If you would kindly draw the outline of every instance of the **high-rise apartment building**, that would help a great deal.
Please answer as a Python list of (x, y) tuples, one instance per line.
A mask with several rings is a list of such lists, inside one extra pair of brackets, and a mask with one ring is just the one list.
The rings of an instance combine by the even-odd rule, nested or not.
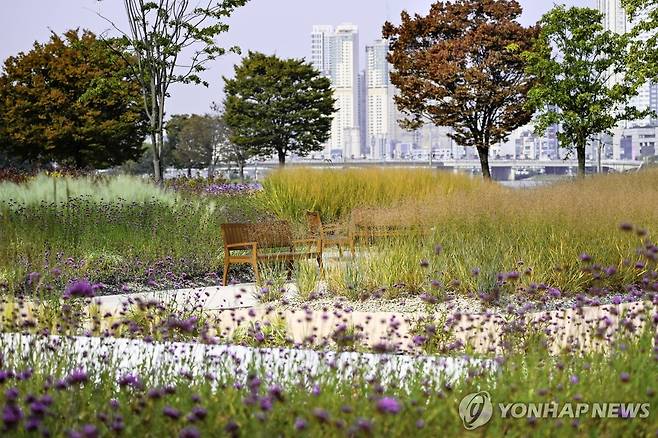
[(334, 115), (331, 130), (331, 136), (324, 153), (328, 155), (340, 151), (345, 158), (361, 156), (361, 134), (359, 126), (359, 43), (357, 26), (350, 24), (342, 24), (336, 27), (330, 26), (314, 26), (311, 36), (312, 51), (311, 56), (311, 62), (322, 74), (330, 79), (333, 87), (337, 111)]
[[(631, 31), (635, 25), (637, 21), (643, 20), (646, 16), (640, 15), (632, 20), (628, 17), (621, 3), (621, 0), (597, 0), (598, 10), (604, 15), (603, 24), (605, 29), (618, 33), (626, 33)], [(658, 113), (658, 85), (650, 82), (648, 82), (639, 88), (638, 93), (631, 101), (632, 105), (641, 110), (650, 109)], [(619, 159), (625, 154), (622, 151), (621, 139), (625, 137), (624, 133), (624, 129), (640, 126), (646, 126), (655, 123), (655, 117), (648, 117), (644, 119), (631, 121), (623, 123), (617, 128), (614, 136), (612, 149), (614, 158)], [(611, 81), (615, 82), (621, 79), (616, 76), (612, 76)], [(640, 38), (648, 37), (645, 35)]]
[(391, 87), (389, 75), (390, 71), (390, 66), (386, 58), (388, 51), (388, 40), (377, 40), (371, 45), (366, 46), (366, 56), (367, 64), (366, 73), (367, 95), (367, 111), (366, 144), (371, 158), (382, 159), (389, 155), (392, 139), (392, 124), (395, 118), (393, 103), (393, 88)]

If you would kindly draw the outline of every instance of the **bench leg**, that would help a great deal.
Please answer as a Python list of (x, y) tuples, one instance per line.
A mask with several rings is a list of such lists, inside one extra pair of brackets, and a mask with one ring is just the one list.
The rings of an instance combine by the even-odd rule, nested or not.
[(260, 275), (258, 267), (257, 261), (253, 261), (252, 264), (252, 265), (254, 272), (256, 284), (259, 285), (260, 283)]
[(229, 267), (230, 263), (226, 262), (226, 260), (225, 260), (223, 268), (223, 286), (227, 286), (228, 275)]

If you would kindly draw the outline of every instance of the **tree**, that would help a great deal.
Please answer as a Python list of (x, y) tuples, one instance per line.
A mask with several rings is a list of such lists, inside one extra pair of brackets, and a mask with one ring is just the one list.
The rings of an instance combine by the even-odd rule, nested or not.
[(266, 156), (277, 155), (280, 165), (284, 165), (287, 153), (297, 153), (302, 155), (322, 149), (322, 144), (329, 139), (335, 100), (329, 79), (321, 76), (319, 72), (303, 60), (293, 59), (283, 60), (277, 57), (254, 52), (250, 52), (240, 65), (235, 65), (235, 79), (224, 78), (226, 98), (224, 102), (226, 123), (231, 129), (231, 141), (239, 147), (249, 149), (256, 155)]
[(629, 19), (636, 24), (630, 32), (633, 42), (631, 61), (632, 61), (632, 68), (637, 70), (653, 81), (658, 81), (658, 0), (622, 0), (621, 3), (625, 8)]
[[(120, 33), (136, 59), (133, 70), (134, 77), (139, 81), (142, 91), (144, 108), (148, 117), (152, 148), (154, 173), (156, 180), (161, 180), (163, 172), (162, 160), (164, 147), (164, 123), (166, 103), (171, 85), (176, 83), (209, 85), (198, 76), (207, 69), (207, 63), (224, 54), (227, 50), (219, 46), (215, 40), (217, 36), (228, 31), (230, 27), (224, 21), (237, 8), (245, 4), (249, 0), (158, 0), (154, 1), (136, 0), (124, 0), (129, 26), (129, 32), (123, 32), (115, 24), (108, 20)], [(231, 47), (229, 51), (239, 53), (239, 48)], [(181, 59), (185, 55), (189, 55), (185, 63)]]
[(221, 152), (223, 146), (228, 140), (228, 131), (222, 119), (215, 115), (198, 115), (173, 116), (167, 125), (167, 134), (172, 146), (174, 159), (181, 165), (188, 169), (188, 175), (191, 175), (191, 168), (208, 168), (208, 178), (213, 176), (217, 165), (222, 157)]
[(247, 146), (243, 145), (239, 145), (231, 141), (232, 136), (231, 129), (226, 122), (223, 108), (218, 103), (213, 103), (212, 108), (214, 111), (222, 121), (226, 129), (227, 137), (219, 149), (220, 160), (225, 163), (230, 164), (234, 163), (238, 168), (239, 175), (241, 181), (244, 181), (244, 170), (247, 160), (253, 156), (253, 151)]
[(561, 124), (557, 135), (561, 145), (577, 152), (579, 175), (585, 176), (586, 144), (598, 134), (609, 133), (621, 121), (645, 117), (649, 112), (639, 110), (628, 104), (642, 82), (641, 75), (636, 75), (627, 68), (630, 37), (605, 30), (602, 24), (604, 16), (595, 9), (557, 6), (543, 16), (540, 21), (541, 31), (533, 49), (525, 54), (528, 64), (528, 71), (537, 77), (537, 82), (529, 94), (529, 105), (539, 111), (536, 120), (536, 131), (542, 131), (552, 124)]
[(0, 147), (9, 156), (39, 164), (55, 161), (80, 167), (109, 167), (139, 156), (146, 132), (146, 121), (141, 105), (141, 94), (138, 84), (129, 79), (127, 63), (117, 53), (124, 49), (117, 41), (101, 42), (89, 31), (70, 30), (61, 37), (53, 33), (46, 44), (35, 43), (31, 51), (8, 58), (5, 62), (0, 85)]
[(386, 22), (382, 35), (390, 41), (389, 61), (395, 69), (391, 74), (391, 82), (400, 90), (395, 99), (398, 109), (408, 118), (399, 122), (403, 128), (415, 129), (427, 122), (453, 128), (451, 135), (458, 145), (475, 147), (478, 152), (484, 178), (490, 180), (489, 157), (490, 146), (506, 139), (511, 131), (531, 120), (532, 113), (525, 106), (526, 95), (533, 84), (533, 78), (525, 72), (525, 65), (520, 53), (530, 48), (537, 33), (536, 27), (525, 28), (516, 21), (522, 11), (516, 0), (459, 0), (452, 2), (435, 2), (427, 16), (416, 15), (412, 18), (407, 12), (402, 12), (400, 26)]

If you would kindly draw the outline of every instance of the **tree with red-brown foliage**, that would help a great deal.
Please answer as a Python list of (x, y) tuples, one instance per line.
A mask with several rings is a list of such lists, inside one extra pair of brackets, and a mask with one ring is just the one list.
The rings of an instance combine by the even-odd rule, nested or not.
[(386, 22), (382, 35), (390, 41), (389, 61), (392, 65), (391, 82), (400, 90), (395, 100), (399, 110), (407, 117), (399, 123), (405, 128), (414, 129), (428, 122), (438, 126), (452, 127), (450, 135), (460, 146), (477, 148), (484, 178), (490, 179), (489, 152), (491, 146), (506, 139), (513, 130), (529, 122), (533, 111), (526, 106), (526, 97), (535, 80), (526, 71), (522, 53), (531, 49), (538, 32), (536, 27), (524, 27), (517, 20), (523, 10), (516, 0), (458, 0), (453, 2), (440, 1), (433, 4), (428, 15), (411, 17), (407, 12), (402, 12), (400, 26)]

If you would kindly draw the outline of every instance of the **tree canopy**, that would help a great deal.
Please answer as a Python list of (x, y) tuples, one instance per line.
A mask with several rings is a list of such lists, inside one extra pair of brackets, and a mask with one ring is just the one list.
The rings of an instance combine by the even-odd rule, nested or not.
[(382, 35), (390, 41), (389, 62), (395, 67), (390, 79), (400, 92), (395, 101), (399, 109), (407, 117), (400, 125), (407, 128), (417, 128), (426, 122), (454, 128), (450, 136), (460, 145), (475, 147), (479, 153), (484, 178), (490, 178), (488, 159), (490, 146), (505, 140), (513, 130), (531, 121), (532, 113), (525, 105), (527, 93), (534, 83), (533, 77), (526, 72), (522, 52), (530, 49), (538, 31), (536, 27), (527, 28), (516, 22), (523, 11), (516, 0), (457, 0), (453, 2), (440, 1), (433, 4), (428, 15), (411, 17), (407, 12), (403, 12), (399, 26), (386, 22)]
[(194, 115), (174, 115), (167, 124), (167, 131), (168, 139), (172, 147), (172, 154), (177, 164), (187, 169), (196, 168), (208, 168), (208, 176), (213, 177), (215, 168), (222, 158), (222, 151), (228, 141), (228, 130), (222, 119), (216, 115)]
[(61, 37), (53, 33), (47, 44), (35, 43), (31, 51), (7, 58), (0, 79), (0, 146), (7, 155), (38, 164), (52, 161), (82, 167), (108, 167), (139, 157), (146, 132), (146, 121), (142, 106), (139, 85), (130, 79), (126, 62), (115, 53), (123, 48), (115, 41), (100, 41), (89, 31), (70, 30)]
[(648, 111), (640, 111), (629, 104), (642, 82), (642, 75), (636, 75), (628, 66), (630, 36), (604, 30), (603, 15), (594, 9), (586, 8), (557, 6), (542, 17), (540, 22), (541, 32), (532, 51), (525, 53), (529, 72), (537, 77), (537, 82), (529, 94), (529, 106), (537, 110), (536, 129), (543, 132), (549, 125), (560, 124), (558, 138), (561, 146), (576, 149), (579, 165), (579, 174), (584, 175), (587, 142), (597, 135), (610, 132), (620, 121), (637, 119), (648, 115)]
[[(207, 68), (207, 63), (224, 54), (226, 50), (217, 43), (216, 38), (230, 29), (226, 21), (236, 8), (244, 5), (249, 0), (206, 0), (202, 1), (182, 0), (123, 0), (129, 25), (129, 31), (121, 31), (117, 25), (109, 20), (115, 29), (121, 32), (123, 40), (137, 62), (131, 63), (133, 76), (141, 86), (144, 108), (148, 117), (154, 172), (156, 180), (161, 180), (163, 172), (164, 136), (166, 107), (170, 86), (175, 83), (208, 85), (200, 76)], [(232, 47), (227, 50), (239, 53), (239, 47)]]
[(231, 131), (231, 141), (241, 148), (251, 150), (254, 154), (264, 156), (277, 155), (280, 164), (284, 165), (287, 153), (306, 154), (313, 151), (322, 150), (322, 144), (329, 139), (335, 100), (329, 79), (322, 77), (314, 67), (302, 60), (292, 59), (283, 59), (251, 51), (235, 69), (235, 75), (233, 79), (224, 78), (226, 98), (224, 102), (225, 120)]

